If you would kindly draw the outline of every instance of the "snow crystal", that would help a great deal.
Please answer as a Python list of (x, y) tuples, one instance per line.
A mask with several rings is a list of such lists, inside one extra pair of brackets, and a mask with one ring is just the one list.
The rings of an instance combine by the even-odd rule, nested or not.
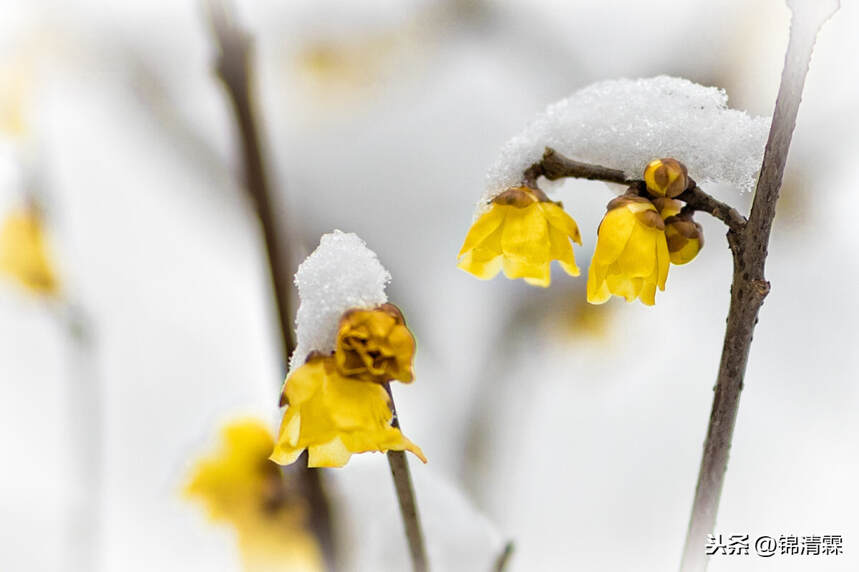
[(300, 302), (296, 317), (297, 333), (297, 346), (290, 361), (290, 371), (303, 364), (310, 351), (330, 352), (334, 350), (337, 329), (340, 318), (345, 311), (352, 308), (371, 308), (387, 302), (385, 288), (391, 277), (388, 271), (382, 266), (374, 252), (368, 248), (363, 240), (355, 234), (336, 230), (322, 236), (318, 247), (300, 265), (295, 276)]
[(574, 159), (623, 170), (628, 176), (640, 178), (646, 164), (654, 158), (671, 156), (686, 164), (692, 177), (700, 183), (724, 183), (742, 190), (752, 190), (761, 163), (770, 120), (764, 117), (751, 117), (744, 112), (727, 108), (727, 94), (722, 89), (702, 86), (685, 79), (666, 76), (634, 80), (625, 79), (604, 81), (593, 84), (552, 105), (522, 132), (507, 143), (487, 175), (487, 190), (481, 201), (483, 205), (506, 188), (519, 183), (525, 170), (541, 158), (545, 147), (549, 146)]

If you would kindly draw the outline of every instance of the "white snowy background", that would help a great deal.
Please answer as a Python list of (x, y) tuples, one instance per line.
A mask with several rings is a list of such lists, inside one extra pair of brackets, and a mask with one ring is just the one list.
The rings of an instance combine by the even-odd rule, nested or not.
[[(720, 225), (701, 216), (708, 244), (696, 263), (674, 269), (654, 308), (614, 301), (596, 311), (605, 333), (583, 326), (584, 279), (557, 275), (548, 292), (505, 280), (481, 282), (455, 268), (455, 258), (484, 185), (485, 174), (505, 142), (552, 102), (598, 80), (668, 74), (726, 88), (732, 106), (760, 116), (771, 114), (787, 39), (789, 12), (780, 0), (573, 2), (560, 1), (249, 0), (239, 3), (239, 16), (256, 37), (260, 106), (281, 213), (301, 238), (294, 266), (334, 227), (361, 235), (393, 276), (387, 295), (403, 309), (418, 341), (415, 384), (394, 388), (405, 433), (422, 447), (431, 463), (412, 464), (436, 570), (486, 570), (506, 539), (516, 542), (511, 571), (673, 570), (679, 561), (712, 395), (728, 301), (730, 261)], [(86, 308), (97, 344), (92, 367), (103, 390), (99, 571), (235, 570), (237, 558), (227, 530), (213, 527), (178, 494), (192, 459), (209, 448), (221, 422), (254, 412), (274, 422), (282, 369), (259, 231), (237, 183), (238, 156), (225, 94), (212, 75), (213, 46), (199, 1), (0, 1), (0, 67), (32, 56), (38, 79), (28, 111), (33, 130), (28, 142), (2, 146), (0, 206), (4, 212), (28, 185), (46, 196), (57, 257), (68, 291)], [(842, 534), (845, 547), (842, 557), (720, 557), (711, 562), (712, 571), (859, 570), (859, 391), (856, 192), (859, 5), (848, 0), (819, 37), (798, 121), (766, 274), (773, 284), (756, 331), (717, 528), (724, 534)], [(0, 289), (0, 571), (68, 571), (75, 544), (72, 517), (85, 489), (70, 406), (76, 397), (68, 342), (52, 310), (4, 281)], [(370, 572), (408, 569), (393, 491), (377, 485), (387, 475), (382, 456), (365, 455), (331, 477), (350, 569)], [(586, 266), (605, 204), (615, 190), (599, 183), (567, 182), (558, 193), (584, 232), (578, 262)], [(729, 188), (712, 188), (719, 197), (745, 206), (750, 197)], [(326, 72), (308, 65), (313, 53), (336, 54)]]

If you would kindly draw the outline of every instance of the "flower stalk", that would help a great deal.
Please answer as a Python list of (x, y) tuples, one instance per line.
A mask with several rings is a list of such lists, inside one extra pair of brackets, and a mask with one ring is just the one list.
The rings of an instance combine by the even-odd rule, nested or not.
[[(387, 457), (398, 500), (407, 539), (414, 572), (428, 572), (428, 564), (422, 529), (415, 495), (407, 459), (404, 451), (397, 451), (391, 450), (387, 452)], [(389, 382), (384, 385), (390, 399), (390, 406), (393, 412), (392, 427), (400, 428), (397, 414)]]

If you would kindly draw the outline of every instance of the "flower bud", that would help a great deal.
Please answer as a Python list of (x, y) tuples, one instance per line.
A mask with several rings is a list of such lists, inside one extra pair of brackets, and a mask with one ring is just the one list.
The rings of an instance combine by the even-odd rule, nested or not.
[(665, 197), (672, 198), (678, 196), (686, 190), (688, 183), (687, 168), (683, 164), (676, 160), (671, 158), (655, 159), (649, 163), (645, 169), (644, 174), (644, 178), (648, 191), (653, 195), (657, 197)]
[(665, 231), (671, 264), (682, 265), (692, 261), (703, 247), (703, 235), (701, 226), (690, 218), (672, 217), (666, 221)]
[(665, 219), (677, 215), (681, 212), (683, 204), (681, 201), (665, 197), (661, 197), (653, 200), (652, 202), (663, 219)]

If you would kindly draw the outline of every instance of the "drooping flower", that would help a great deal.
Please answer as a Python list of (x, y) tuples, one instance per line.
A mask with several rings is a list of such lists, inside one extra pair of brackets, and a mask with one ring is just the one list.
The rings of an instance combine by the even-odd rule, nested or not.
[(352, 309), (346, 312), (341, 319), (337, 338), (335, 356), (338, 367), (343, 375), (367, 381), (382, 383), (392, 380), (397, 380), (408, 383), (414, 380), (412, 365), (415, 349), (415, 340), (406, 326), (402, 313), (395, 305), (387, 303), (375, 309), (367, 310)]
[(570, 241), (582, 244), (577, 224), (563, 209), (559, 203), (552, 202), (539, 190), (526, 187), (519, 187), (507, 190), (494, 198), (488, 211), (480, 216), (470, 229), (458, 257), (458, 267), (482, 279), (491, 279), (501, 270), (510, 279), (522, 278), (530, 284), (545, 287), (550, 284), (550, 266), (552, 260), (558, 260), (562, 268), (571, 276), (579, 275)]
[(0, 274), (5, 274), (33, 293), (50, 296), (58, 293), (59, 285), (46, 244), (43, 222), (36, 208), (28, 207), (23, 209), (12, 211), (7, 215), (0, 228)]
[(670, 262), (663, 220), (650, 200), (630, 194), (626, 194), (611, 201), (599, 227), (597, 245), (590, 265), (587, 288), (588, 302), (599, 304), (606, 302), (612, 294), (624, 297), (629, 303), (637, 298), (647, 305), (654, 305), (656, 289), (664, 290)]
[(323, 560), (317, 542), (307, 529), (307, 509), (302, 498), (290, 488), (279, 467), (268, 459), (274, 445), (273, 438), (265, 425), (254, 419), (232, 422), (223, 428), (221, 447), (215, 454), (198, 461), (184, 492), (186, 496), (204, 504), (212, 521), (229, 523), (235, 528), (244, 570), (248, 572), (282, 572), (291, 571), (314, 572), (323, 570)]
[(664, 158), (651, 161), (646, 167), (644, 173), (644, 178), (646, 185), (648, 191), (656, 197), (664, 197), (673, 198), (679, 195), (685, 191), (689, 182), (686, 166), (672, 158)]
[(700, 225), (690, 217), (680, 216), (673, 216), (665, 221), (665, 231), (671, 263), (677, 265), (686, 264), (695, 258), (703, 247), (703, 231)]
[(315, 353), (288, 377), (284, 386), (282, 403), (287, 405), (271, 459), (277, 463), (284, 465), (294, 462), (305, 448), (308, 452), (308, 467), (340, 467), (346, 465), (352, 454), (372, 451), (409, 450), (426, 463), (422, 450), (404, 436), (398, 427), (392, 426), (393, 416), (389, 397), (385, 385), (343, 375), (337, 366), (337, 358)]

